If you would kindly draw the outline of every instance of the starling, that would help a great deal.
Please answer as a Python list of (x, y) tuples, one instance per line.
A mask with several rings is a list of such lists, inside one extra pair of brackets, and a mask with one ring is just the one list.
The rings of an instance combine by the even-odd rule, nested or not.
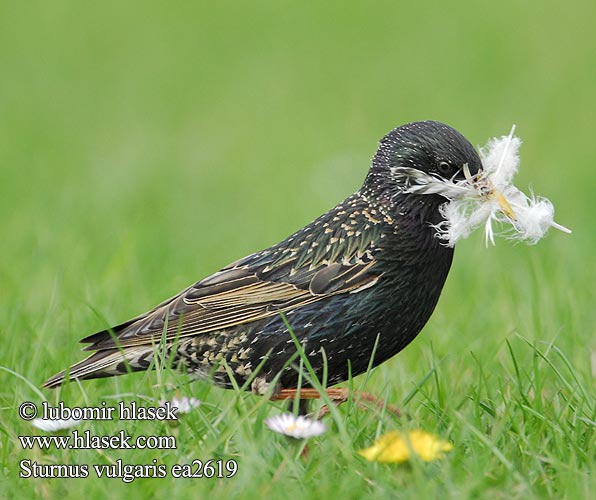
[[(403, 125), (389, 132), (381, 141), (363, 185), (359, 190), (326, 213), (274, 246), (248, 256), (199, 281), (147, 312), (113, 328), (96, 333), (81, 340), (92, 355), (46, 381), (44, 387), (57, 387), (67, 379), (88, 379), (113, 376), (149, 369), (157, 352), (164, 354), (173, 367), (227, 388), (233, 387), (231, 377), (257, 394), (294, 394), (300, 378), (295, 341), (289, 331), (288, 324), (319, 378), (326, 372), (328, 385), (333, 385), (365, 372), (371, 363), (375, 366), (394, 356), (412, 341), (426, 324), (436, 305), (452, 262), (453, 249), (441, 244), (434, 227), (443, 220), (439, 207), (448, 200), (441, 194), (414, 194), (406, 192), (408, 179), (396, 171), (402, 167), (419, 170), (439, 178), (458, 179), (481, 171), (481, 161), (474, 147), (457, 130), (436, 121), (422, 121)], [(301, 386), (309, 387), (306, 377)]]

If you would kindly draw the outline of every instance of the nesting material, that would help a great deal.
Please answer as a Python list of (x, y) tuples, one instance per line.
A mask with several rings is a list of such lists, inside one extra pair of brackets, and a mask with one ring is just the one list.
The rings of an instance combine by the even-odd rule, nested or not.
[[(529, 197), (513, 185), (512, 180), (518, 169), (520, 160), (518, 152), (522, 141), (514, 135), (515, 125), (508, 136), (491, 139), (480, 151), (483, 168), (476, 176), (471, 176), (466, 164), (463, 168), (464, 179), (458, 180), (452, 179), (448, 180), (412, 169), (400, 169), (407, 178), (405, 192), (425, 194), (439, 193), (450, 200), (441, 206), (440, 210), (445, 220), (435, 226), (438, 238), (445, 241), (446, 246), (453, 247), (457, 241), (467, 237), (477, 228), (484, 224), (485, 242), (495, 244), (494, 234), (501, 234), (511, 239), (524, 241), (529, 244), (534, 244), (544, 237), (551, 226), (566, 233), (572, 232), (554, 221), (554, 207), (548, 199), (535, 196), (531, 191)], [(504, 226), (504, 230), (495, 233), (494, 223)]]

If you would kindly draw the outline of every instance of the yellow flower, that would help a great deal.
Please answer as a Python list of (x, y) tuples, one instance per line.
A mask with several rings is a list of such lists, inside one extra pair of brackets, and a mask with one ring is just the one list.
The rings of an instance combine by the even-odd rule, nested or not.
[(450, 451), (454, 446), (450, 443), (445, 441), (430, 433), (420, 430), (414, 430), (405, 435), (398, 431), (391, 431), (382, 436), (370, 447), (359, 451), (359, 454), (370, 461), (377, 461), (383, 463), (402, 463), (410, 459), (412, 453), (416, 454), (419, 458), (425, 461), (432, 461), (443, 457), (443, 452)]

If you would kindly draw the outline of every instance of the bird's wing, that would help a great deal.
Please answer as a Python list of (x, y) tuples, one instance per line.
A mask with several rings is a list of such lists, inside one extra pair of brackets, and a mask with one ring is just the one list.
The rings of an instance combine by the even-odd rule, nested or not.
[(252, 266), (252, 255), (200, 281), (147, 313), (110, 330), (103, 331), (85, 338), (80, 342), (91, 343), (84, 350), (99, 350), (159, 343), (164, 336), (166, 340), (224, 330), (245, 323), (266, 318), (304, 306), (334, 294), (354, 293), (374, 285), (380, 276), (372, 270), (374, 260), (356, 262), (352, 264), (323, 262), (316, 266), (306, 266), (292, 267), (297, 263), (286, 260), (265, 266)]

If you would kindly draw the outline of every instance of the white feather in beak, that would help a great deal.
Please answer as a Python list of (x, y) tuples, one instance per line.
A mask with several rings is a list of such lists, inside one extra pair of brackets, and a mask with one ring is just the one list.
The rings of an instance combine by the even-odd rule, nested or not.
[(440, 206), (440, 210), (445, 220), (436, 225), (437, 237), (445, 241), (447, 246), (453, 247), (457, 241), (467, 237), (475, 229), (484, 223), (486, 243), (494, 243), (494, 235), (493, 222), (510, 225), (510, 228), (502, 233), (509, 238), (525, 241), (529, 244), (534, 244), (544, 237), (551, 226), (567, 233), (572, 231), (554, 222), (554, 207), (548, 199), (535, 197), (533, 193), (528, 196), (514, 186), (512, 180), (519, 167), (519, 149), (522, 140), (514, 136), (515, 125), (509, 135), (491, 139), (480, 151), (483, 168), (475, 177), (471, 175), (467, 165), (463, 166), (464, 179), (459, 181), (449, 180), (408, 167), (399, 167), (394, 169), (394, 174), (403, 184), (403, 192), (423, 194), (440, 194), (451, 200)]

